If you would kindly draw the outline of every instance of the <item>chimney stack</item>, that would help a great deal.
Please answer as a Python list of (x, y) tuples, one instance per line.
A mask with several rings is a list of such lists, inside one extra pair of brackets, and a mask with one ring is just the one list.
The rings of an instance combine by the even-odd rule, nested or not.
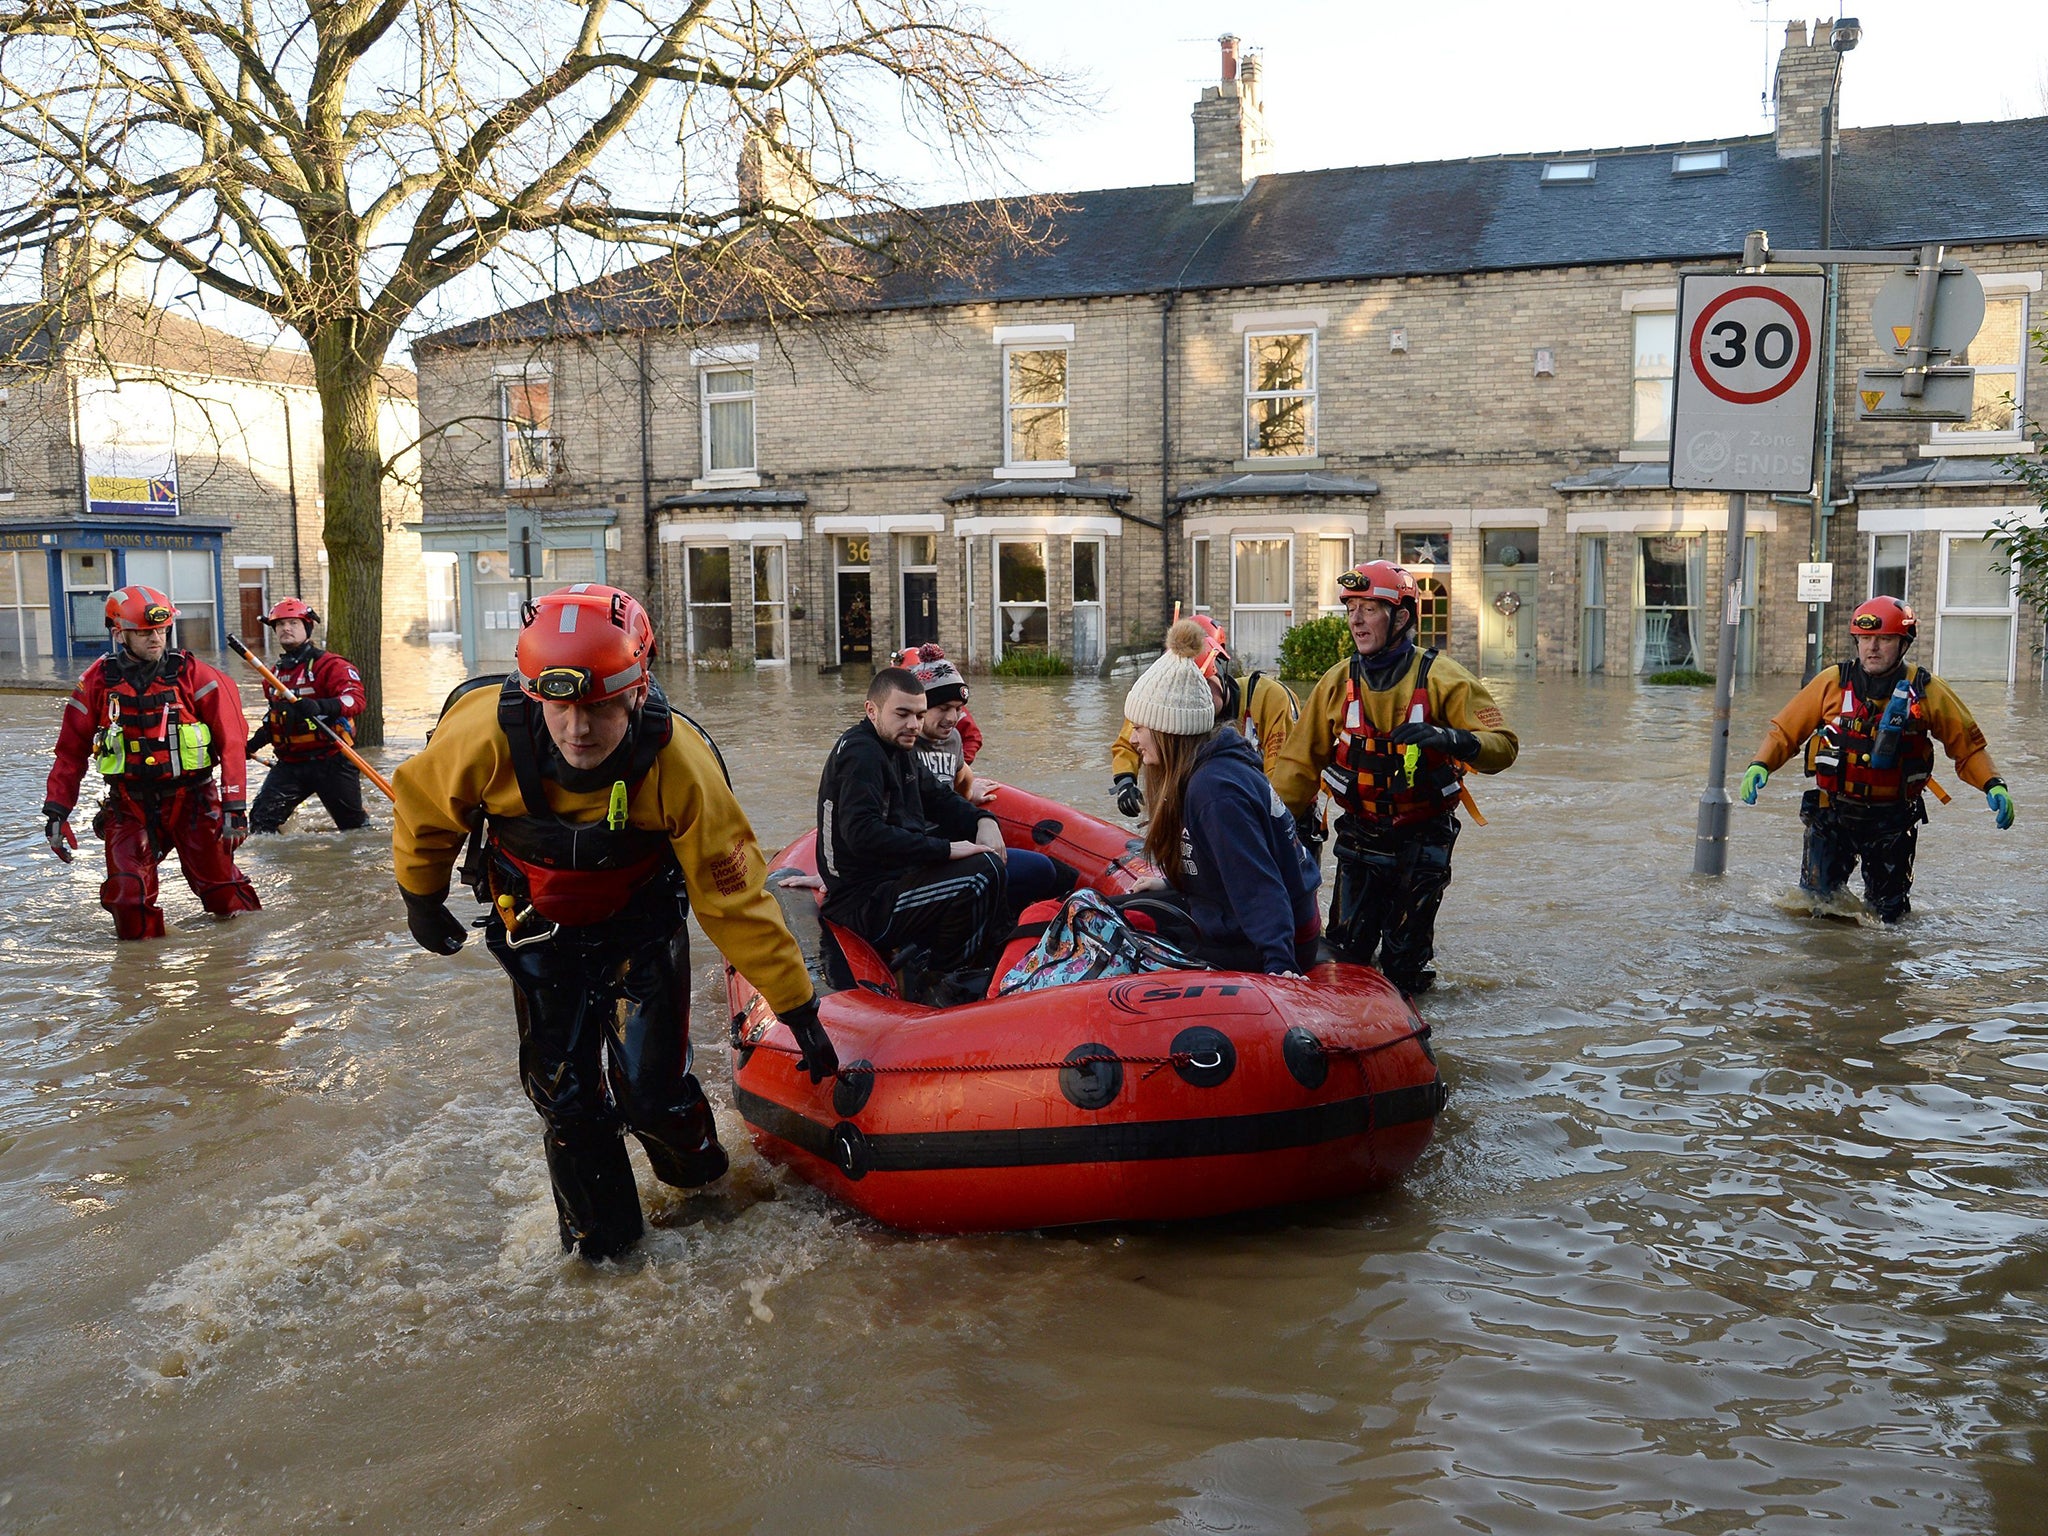
[[(1781, 158), (1816, 156), (1822, 152), (1822, 112), (1836, 91), (1841, 58), (1833, 46), (1833, 22), (1816, 21), (1810, 42), (1804, 20), (1789, 23), (1776, 67), (1774, 88), (1776, 154)], [(1837, 95), (1834, 122), (1838, 133), (1840, 110)]]
[(1252, 181), (1270, 169), (1271, 145), (1265, 133), (1260, 85), (1261, 66), (1256, 54), (1240, 58), (1240, 39), (1233, 34), (1221, 37), (1221, 77), (1218, 85), (1204, 88), (1192, 112), (1195, 146), (1193, 200), (1198, 204), (1237, 201)]
[(809, 153), (786, 144), (786, 119), (779, 108), (771, 107), (764, 115), (760, 128), (749, 131), (742, 145), (737, 168), (737, 188), (740, 205), (750, 211), (762, 211), (765, 217), (777, 220), (812, 213), (819, 197), (810, 169)]

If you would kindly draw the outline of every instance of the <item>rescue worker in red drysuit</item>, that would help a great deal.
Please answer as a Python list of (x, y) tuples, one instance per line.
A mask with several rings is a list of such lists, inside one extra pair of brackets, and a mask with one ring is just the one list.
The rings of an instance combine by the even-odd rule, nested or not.
[(1834, 897), (1861, 862), (1866, 900), (1884, 923), (1898, 922), (1908, 911), (1918, 825), (1927, 820), (1923, 796), (1934, 766), (1934, 740), (1940, 740), (1963, 782), (1983, 792), (2000, 831), (2012, 826), (2015, 814), (2010, 793), (1995, 769), (1980, 727), (1949, 686), (1923, 668), (1905, 666), (1904, 657), (1918, 633), (1912, 609), (1887, 595), (1859, 605), (1850, 619), (1857, 657), (1822, 670), (1779, 713), (1739, 783), (1744, 803), (1753, 805), (1769, 776), (1805, 743), (1805, 771), (1816, 783), (1802, 797), (1801, 820), (1806, 825), (1800, 888), (1821, 901)]
[(233, 852), (248, 835), (242, 706), (233, 678), (169, 643), (176, 611), (162, 592), (130, 585), (111, 594), (104, 609), (114, 648), (87, 668), (66, 704), (43, 808), (46, 842), (66, 864), (79, 841), (69, 822), (89, 763), (106, 778), (107, 793), (92, 828), (104, 841), (107, 874), (100, 902), (114, 917), (119, 939), (157, 938), (166, 932), (158, 897), (157, 865), (174, 848), (184, 876), (207, 912), (220, 916), (261, 909), (254, 887), (234, 863)]
[(250, 811), (252, 833), (277, 833), (305, 799), (316, 794), (340, 831), (354, 830), (366, 824), (359, 770), (314, 720), (320, 720), (345, 740), (353, 742), (353, 722), (365, 706), (364, 684), (356, 667), (344, 658), (313, 644), (312, 633), (321, 616), (298, 598), (280, 600), (262, 620), (277, 640), (281, 654), (273, 671), (291, 692), (281, 696), (266, 682), (262, 685), (269, 704), (264, 722), (246, 744), (250, 754), (269, 744), (277, 756)]
[(540, 1115), (562, 1243), (593, 1262), (625, 1252), (641, 1237), (643, 1215), (621, 1128), (640, 1139), (657, 1179), (676, 1187), (702, 1186), (728, 1171), (709, 1105), (690, 1067), (688, 912), (791, 1029), (813, 1082), (838, 1071), (803, 956), (766, 887), (766, 863), (707, 737), (674, 716), (648, 672), (655, 638), (643, 606), (618, 589), (586, 582), (542, 597), (517, 641), (517, 672), (500, 687), (473, 689), (450, 701), (427, 747), (394, 773), (394, 866), (414, 940), (432, 953), (454, 954), (467, 934), (445, 903), (452, 869), (465, 838), (475, 837), (463, 877), (486, 905), (485, 944), (512, 980), (523, 1089)]
[(1320, 680), (1267, 776), (1289, 809), (1304, 818), (1325, 790), (1337, 806), (1336, 871), (1325, 943), (1342, 959), (1378, 967), (1405, 994), (1419, 994), (1431, 987), (1435, 920), (1449, 882), (1464, 772), (1498, 773), (1515, 762), (1519, 744), (1485, 685), (1455, 661), (1413, 644), (1419, 610), (1419, 588), (1408, 571), (1386, 560), (1364, 562), (1337, 579), (1356, 653), (1332, 667)]

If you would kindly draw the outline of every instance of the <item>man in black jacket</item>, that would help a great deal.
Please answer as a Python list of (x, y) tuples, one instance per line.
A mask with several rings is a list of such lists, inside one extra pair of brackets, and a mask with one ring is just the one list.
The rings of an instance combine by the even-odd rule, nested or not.
[(890, 667), (877, 674), (868, 692), (863, 719), (843, 734), (831, 752), (821, 778), (817, 807), (819, 861), (826, 892), (822, 915), (867, 939), (893, 965), (913, 943), (928, 953), (922, 964), (937, 975), (981, 965), (1000, 938), (1005, 905), (1005, 863), (1000, 826), (923, 767), (915, 749), (925, 702), (922, 686), (911, 671)]

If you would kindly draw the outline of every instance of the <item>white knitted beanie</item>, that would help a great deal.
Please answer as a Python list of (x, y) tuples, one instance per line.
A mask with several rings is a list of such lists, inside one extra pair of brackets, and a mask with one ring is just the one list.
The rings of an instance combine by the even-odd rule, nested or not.
[(1166, 651), (1142, 674), (1126, 696), (1124, 714), (1131, 723), (1170, 735), (1206, 736), (1215, 728), (1216, 703), (1207, 678), (1203, 675), (1197, 657), (1206, 647), (1206, 639), (1191, 621), (1181, 620), (1170, 629)]

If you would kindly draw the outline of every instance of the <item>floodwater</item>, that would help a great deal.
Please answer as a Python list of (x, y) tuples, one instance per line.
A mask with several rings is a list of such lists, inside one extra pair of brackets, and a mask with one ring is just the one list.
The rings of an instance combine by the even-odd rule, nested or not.
[[(2048, 716), (2038, 695), (1967, 686), (2021, 811), (2002, 836), (1974, 795), (1932, 813), (1911, 920), (1898, 930), (1795, 910), (1797, 774), (1736, 813), (1727, 879), (1688, 877), (1710, 699), (1702, 692), (1544, 678), (1499, 687), (1526, 746), (1514, 770), (1476, 786), (1491, 825), (1465, 830), (1439, 938), (1445, 984), (1425, 1008), (1453, 1094), (1432, 1146), (1403, 1188), (1349, 1203), (1202, 1225), (916, 1241), (875, 1229), (760, 1160), (729, 1107), (718, 972), (700, 941), (694, 1037), (737, 1169), (722, 1193), (683, 1199), (641, 1177), (657, 1226), (627, 1264), (592, 1270), (559, 1254), (535, 1118), (517, 1091), (507, 986), (477, 943), (451, 962), (413, 949), (391, 887), (384, 827), (345, 838), (315, 828), (257, 844), (246, 860), (267, 910), (216, 925), (171, 877), (169, 939), (117, 948), (96, 902), (96, 846), (65, 871), (42, 850), (36, 818), (56, 700), (0, 697), (0, 869), (0, 1531), (840, 1532), (1675, 1532), (2040, 1533), (2045, 1519), (2048, 1165)], [(858, 706), (854, 681), (765, 675), (677, 678), (674, 692), (723, 742), (742, 799), (771, 849), (808, 825), (821, 752)], [(1123, 683), (977, 684), (987, 769), (1100, 808)], [(395, 655), (394, 762), (419, 741), (450, 662)], [(1734, 768), (1792, 682), (1774, 678), (1739, 697)]]

